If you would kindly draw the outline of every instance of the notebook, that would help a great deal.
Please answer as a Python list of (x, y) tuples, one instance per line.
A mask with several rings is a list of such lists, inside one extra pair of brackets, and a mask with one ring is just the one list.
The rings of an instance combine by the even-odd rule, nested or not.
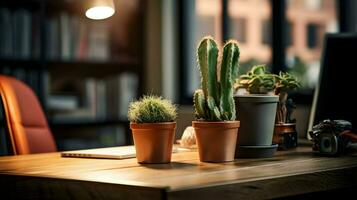
[(69, 157), (90, 158), (99, 158), (114, 159), (118, 159), (135, 158), (136, 156), (135, 146), (123, 146), (119, 147), (114, 147), (102, 148), (83, 150), (77, 150), (61, 152), (61, 156), (64, 157)]

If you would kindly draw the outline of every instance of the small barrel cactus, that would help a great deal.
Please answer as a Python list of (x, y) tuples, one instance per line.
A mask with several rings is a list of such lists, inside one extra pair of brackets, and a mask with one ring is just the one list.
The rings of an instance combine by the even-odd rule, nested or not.
[[(197, 52), (198, 64), (201, 74), (201, 89), (196, 90), (194, 96), (194, 104), (196, 112), (196, 118), (208, 121), (232, 121), (236, 119), (236, 114), (233, 96), (233, 85), (238, 73), (238, 63), (240, 54), (238, 44), (236, 41), (232, 40), (228, 41), (224, 46), (221, 64), (220, 73), (218, 73), (218, 56), (219, 50), (215, 41), (212, 37), (204, 37), (199, 44)], [(218, 79), (218, 74), (220, 75), (220, 79)]]
[(130, 102), (128, 114), (128, 118), (130, 122), (139, 123), (155, 123), (168, 122), (172, 122), (176, 119), (177, 115), (177, 109), (175, 105), (171, 103), (172, 102), (161, 97), (151, 95), (149, 96), (145, 96), (139, 100), (131, 103)]

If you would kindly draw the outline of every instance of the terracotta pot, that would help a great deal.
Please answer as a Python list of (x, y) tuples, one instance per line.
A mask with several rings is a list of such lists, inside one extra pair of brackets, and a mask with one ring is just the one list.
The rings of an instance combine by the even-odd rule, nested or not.
[(240, 121), (215, 122), (193, 121), (192, 124), (195, 130), (196, 137), (198, 149), (199, 153), (200, 161), (205, 162), (226, 162), (234, 160), (238, 129), (240, 125)]
[(280, 124), (275, 124), (273, 140), (274, 143), (279, 145), (278, 148), (278, 150), (285, 150), (297, 147), (298, 133), (297, 135), (296, 127), (296, 123), (282, 123)]
[(167, 163), (171, 162), (171, 157), (173, 144), (176, 128), (176, 122), (167, 122), (165, 123), (145, 123), (141, 124), (135, 123), (131, 123), (130, 126), (132, 130), (135, 148), (136, 148), (136, 155), (138, 163)]

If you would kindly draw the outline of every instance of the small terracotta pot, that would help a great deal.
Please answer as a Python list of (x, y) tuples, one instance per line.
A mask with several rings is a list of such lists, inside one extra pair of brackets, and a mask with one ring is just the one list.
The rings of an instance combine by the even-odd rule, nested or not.
[(205, 162), (228, 162), (234, 160), (238, 131), (240, 125), (240, 121), (213, 122), (194, 121), (191, 123), (195, 130), (196, 137), (198, 149), (199, 153), (200, 161)]
[(164, 123), (144, 123), (140, 124), (136, 123), (131, 123), (130, 127), (132, 130), (135, 148), (136, 148), (136, 155), (138, 163), (167, 163), (171, 162), (171, 157), (173, 144), (176, 128), (176, 122), (166, 122)]
[(279, 124), (275, 124), (273, 139), (273, 143), (278, 144), (278, 150), (286, 150), (288, 149), (297, 147), (298, 134), (297, 133), (296, 128), (296, 124), (294, 123), (283, 123)]

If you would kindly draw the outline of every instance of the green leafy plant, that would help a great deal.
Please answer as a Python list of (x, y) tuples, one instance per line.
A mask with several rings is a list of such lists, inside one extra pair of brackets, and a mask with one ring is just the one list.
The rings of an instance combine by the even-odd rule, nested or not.
[[(287, 101), (288, 92), (295, 89), (300, 87), (300, 83), (295, 76), (289, 73), (285, 72), (279, 72), (279, 75), (272, 74), (267, 72), (265, 65), (255, 65), (247, 73), (242, 75), (236, 80), (235, 87), (236, 91), (239, 88), (244, 88), (251, 94), (266, 94), (271, 91), (274, 91), (275, 95), (279, 95), (279, 101), (277, 111), (277, 123), (286, 123), (292, 121), (290, 118), (294, 105), (292, 101), (293, 100)], [(289, 108), (287, 110), (287, 102)]]
[[(232, 121), (236, 119), (235, 102), (234, 104), (233, 94), (234, 90), (233, 86), (238, 73), (239, 49), (237, 41), (231, 40), (224, 45), (220, 71), (218, 71), (218, 58), (219, 50), (215, 41), (213, 38), (208, 36), (203, 38), (199, 44), (197, 51), (198, 65), (200, 70), (201, 80), (201, 89), (196, 90), (194, 94), (194, 103), (196, 114), (196, 118), (200, 120), (213, 121), (226, 121), (224, 120)], [(218, 74), (220, 75), (218, 80)]]
[(175, 120), (177, 116), (177, 109), (175, 105), (170, 101), (157, 96), (151, 95), (147, 96), (143, 96), (140, 100), (130, 103), (129, 108), (128, 114), (128, 118), (130, 122), (139, 123), (154, 123), (167, 122), (171, 122)]
[(277, 95), (283, 92), (288, 92), (295, 89), (300, 87), (301, 86), (300, 83), (295, 76), (286, 72), (280, 72), (278, 76), (275, 76), (276, 81), (275, 90), (275, 94), (277, 94)]
[(236, 89), (240, 87), (246, 88), (247, 91), (251, 94), (265, 94), (269, 92), (274, 90), (275, 84), (275, 77), (273, 74), (267, 73), (265, 65), (256, 65), (252, 67), (252, 69), (245, 74), (241, 75), (236, 81)]

